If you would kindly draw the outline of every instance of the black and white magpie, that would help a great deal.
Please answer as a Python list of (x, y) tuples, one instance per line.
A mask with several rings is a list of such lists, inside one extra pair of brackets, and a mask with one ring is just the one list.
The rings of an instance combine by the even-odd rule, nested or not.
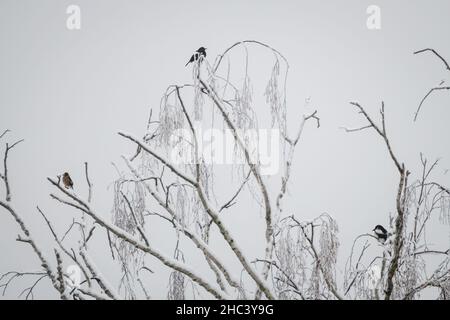
[(187, 62), (185, 66), (186, 66), (190, 63), (197, 61), (201, 58), (205, 58), (206, 56), (206, 48), (202, 47), (200, 47), (191, 57), (189, 61)]
[(374, 232), (379, 242), (383, 243), (387, 240), (388, 234), (387, 230), (382, 226), (381, 225), (377, 225), (372, 231)]

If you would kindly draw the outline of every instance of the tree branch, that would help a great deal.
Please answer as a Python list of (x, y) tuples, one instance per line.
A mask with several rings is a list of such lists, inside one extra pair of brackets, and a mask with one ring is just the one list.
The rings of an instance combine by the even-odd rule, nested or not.
[(417, 120), (418, 116), (419, 113), (423, 104), (428, 97), (435, 91), (446, 90), (450, 90), (450, 87), (435, 87), (431, 89), (430, 89), (428, 93), (423, 97), (415, 113), (414, 120), (415, 121)]
[[(151, 255), (158, 259), (165, 265), (186, 275), (205, 289), (218, 299), (227, 299), (228, 297), (226, 294), (222, 293), (220, 289), (209, 283), (193, 270), (183, 263), (165, 256), (157, 250), (143, 244), (132, 235), (125, 231), (107, 222), (94, 213), (90, 207), (79, 198), (76, 201), (82, 205), (77, 205), (73, 203), (64, 201), (53, 195), (53, 198), (67, 205), (82, 211), (92, 217), (97, 223), (113, 233), (114, 234), (121, 239), (129, 243), (138, 249)], [(54, 186), (67, 195), (71, 195), (68, 191), (64, 189), (55, 181), (49, 178), (48, 179)]]
[(446, 70), (450, 71), (450, 67), (446, 60), (438, 53), (433, 49), (431, 48), (427, 48), (425, 49), (419, 50), (413, 53), (416, 54), (414, 55), (429, 51), (431, 52), (439, 58), (444, 64), (446, 68)]
[[(8, 168), (7, 163), (9, 151), (15, 147), (15, 146), (24, 141), (25, 140), (19, 140), (10, 146), (7, 142), (4, 157), (4, 162), (3, 160), (4, 166), (4, 172), (2, 176), (1, 177), (4, 181), (5, 186), (6, 190), (6, 201), (9, 202), (11, 201), (11, 194), (8, 177)], [(2, 134), (2, 137), (6, 132)]]

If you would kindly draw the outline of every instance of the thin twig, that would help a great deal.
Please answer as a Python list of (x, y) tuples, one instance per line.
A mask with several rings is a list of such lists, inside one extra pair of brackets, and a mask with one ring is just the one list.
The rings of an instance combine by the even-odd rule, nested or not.
[(89, 163), (85, 162), (85, 175), (88, 187), (89, 192), (88, 195), (88, 203), (90, 203), (92, 198), (92, 185), (89, 178), (88, 171), (88, 164)]
[(433, 49), (431, 48), (427, 48), (425, 49), (419, 50), (413, 53), (415, 54), (419, 54), (428, 51), (432, 52), (435, 55), (443, 62), (446, 68), (446, 70), (449, 70), (450, 72), (450, 67), (446, 60), (438, 53)]
[(11, 194), (9, 182), (8, 177), (8, 167), (7, 165), (8, 155), (11, 149), (13, 149), (15, 146), (24, 141), (23, 139), (12, 144), (11, 147), (7, 142), (4, 156), (4, 162), (3, 160), (4, 166), (4, 172), (2, 176), (2, 178), (4, 181), (5, 186), (6, 190), (6, 201), (9, 202), (11, 201)]
[(434, 91), (445, 90), (450, 90), (450, 87), (435, 87), (431, 89), (430, 90), (422, 99), (415, 113), (414, 120), (415, 121), (417, 120), (419, 112), (420, 112), (422, 106), (425, 101)]

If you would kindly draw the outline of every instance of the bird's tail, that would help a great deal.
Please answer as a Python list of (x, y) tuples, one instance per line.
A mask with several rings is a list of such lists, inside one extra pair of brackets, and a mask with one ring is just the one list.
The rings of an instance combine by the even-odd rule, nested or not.
[(188, 61), (185, 66), (186, 68), (188, 64), (189, 66), (190, 61)]

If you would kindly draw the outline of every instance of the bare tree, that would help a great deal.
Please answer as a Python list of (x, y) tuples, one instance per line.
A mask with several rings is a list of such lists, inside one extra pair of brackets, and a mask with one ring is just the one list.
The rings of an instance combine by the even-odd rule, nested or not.
[[(448, 299), (450, 291), (450, 249), (447, 241), (439, 244), (436, 249), (434, 244), (429, 243), (426, 230), (430, 221), (437, 220), (445, 224), (449, 224), (450, 210), (450, 197), (449, 189), (431, 179), (431, 174), (438, 165), (438, 160), (431, 163), (420, 152), (420, 163), (422, 169), (411, 183), (411, 173), (399, 159), (394, 151), (386, 131), (385, 109), (383, 101), (380, 111), (381, 119), (381, 125), (377, 124), (360, 104), (356, 102), (351, 102), (364, 117), (369, 124), (353, 129), (343, 128), (348, 132), (356, 132), (372, 128), (382, 139), (387, 148), (390, 157), (398, 172), (399, 182), (396, 197), (396, 214), (391, 219), (391, 233), (382, 256), (373, 257), (364, 262), (364, 257), (368, 252), (373, 236), (369, 234), (364, 234), (357, 237), (354, 242), (351, 255), (347, 262), (345, 275), (346, 295), (352, 295), (356, 298), (377, 299), (411, 299), (418, 298), (422, 290), (431, 287), (438, 289), (440, 299)], [(356, 260), (353, 256), (356, 243), (366, 239)], [(448, 65), (444, 58), (433, 49), (423, 49), (414, 54), (431, 51), (443, 61), (448, 71)], [(431, 92), (437, 89), (432, 89), (421, 101), (415, 115), (415, 122), (422, 104)], [(380, 265), (379, 274), (372, 274), (376, 265)], [(368, 290), (367, 276), (374, 282)]]
[[(16, 278), (24, 276), (36, 277), (34, 284), (25, 290), (26, 298), (33, 297), (34, 286), (42, 279), (48, 278), (62, 299), (150, 299), (152, 291), (143, 278), (154, 272), (148, 265), (148, 257), (152, 257), (171, 270), (167, 299), (184, 299), (191, 288), (193, 297), (212, 297), (218, 299), (335, 299), (357, 298), (368, 299), (415, 298), (427, 287), (439, 287), (441, 298), (447, 298), (450, 286), (448, 248), (434, 249), (427, 245), (425, 227), (438, 210), (442, 221), (449, 218), (449, 191), (444, 186), (429, 180), (429, 174), (438, 163), (429, 164), (422, 155), (423, 172), (417, 181), (409, 183), (410, 173), (394, 152), (386, 131), (384, 104), (381, 109), (381, 126), (376, 123), (359, 103), (352, 103), (368, 122), (364, 127), (345, 130), (352, 132), (372, 128), (381, 137), (399, 174), (399, 183), (396, 198), (396, 213), (392, 220), (392, 234), (383, 255), (366, 264), (364, 259), (374, 236), (361, 234), (354, 242), (367, 238), (355, 264), (352, 254), (347, 263), (343, 282), (338, 278), (337, 255), (339, 246), (338, 226), (331, 213), (324, 213), (309, 222), (302, 219), (301, 213), (285, 209), (283, 201), (290, 185), (294, 154), (306, 123), (313, 122), (319, 129), (320, 121), (316, 110), (300, 117), (294, 136), (289, 134), (286, 94), (288, 61), (279, 51), (261, 42), (249, 40), (233, 44), (217, 57), (212, 65), (205, 60), (193, 64), (191, 84), (169, 86), (161, 99), (159, 114), (155, 121), (152, 109), (143, 138), (124, 132), (118, 134), (137, 149), (132, 156), (122, 156), (123, 164), (117, 167), (118, 177), (114, 184), (113, 212), (110, 220), (92, 206), (93, 188), (87, 162), (84, 169), (88, 193), (85, 197), (61, 185), (59, 177), (47, 179), (54, 190), (50, 195), (53, 200), (74, 212), (73, 222), (61, 236), (41, 208), (37, 207), (54, 241), (53, 262), (49, 264), (11, 201), (7, 167), (8, 153), (18, 144), (6, 145), (3, 179), (6, 192), (5, 201), (1, 200), (0, 205), (15, 218), (23, 234), (18, 240), (29, 244), (41, 262), (42, 270), (30, 272), (10, 272), (0, 277), (0, 284), (5, 290)], [(255, 202), (260, 209), (264, 224), (264, 253), (245, 252), (225, 217), (233, 211), (239, 211), (243, 197)], [(274, 139), (281, 153), (279, 181), (275, 189), (268, 183), (259, 149), (260, 143), (267, 143), (268, 136), (260, 133), (260, 128), (269, 128), (280, 135)], [(253, 81), (249, 73), (250, 52), (268, 53), (272, 62), (264, 92), (266, 107), (254, 105)], [(90, 238), (102, 232), (105, 236), (104, 248), (121, 267), (120, 278), (111, 283), (105, 278), (90, 256)], [(226, 150), (231, 151), (233, 160), (229, 166), (221, 166), (219, 149), (205, 151), (203, 126), (218, 128), (206, 138), (210, 138), (217, 132), (229, 133), (231, 142)], [(175, 244), (172, 252), (162, 252), (152, 241), (148, 226), (155, 223), (168, 225), (172, 233), (167, 235)], [(198, 271), (185, 251), (184, 243), (188, 243), (204, 258), (203, 265), (210, 273)], [(380, 281), (374, 290), (367, 287), (364, 280), (373, 264), (381, 264)], [(239, 269), (231, 268), (216, 244), (210, 241), (212, 236), (221, 240), (232, 255)], [(430, 277), (424, 277), (427, 255), (438, 255), (444, 257)], [(63, 267), (68, 264), (76, 266), (81, 274), (79, 283), (74, 284), (72, 275)], [(243, 67), (232, 68), (230, 56), (244, 53)], [(67, 243), (68, 234), (77, 238), (76, 245)], [(216, 191), (223, 185), (229, 186), (224, 190)]]

